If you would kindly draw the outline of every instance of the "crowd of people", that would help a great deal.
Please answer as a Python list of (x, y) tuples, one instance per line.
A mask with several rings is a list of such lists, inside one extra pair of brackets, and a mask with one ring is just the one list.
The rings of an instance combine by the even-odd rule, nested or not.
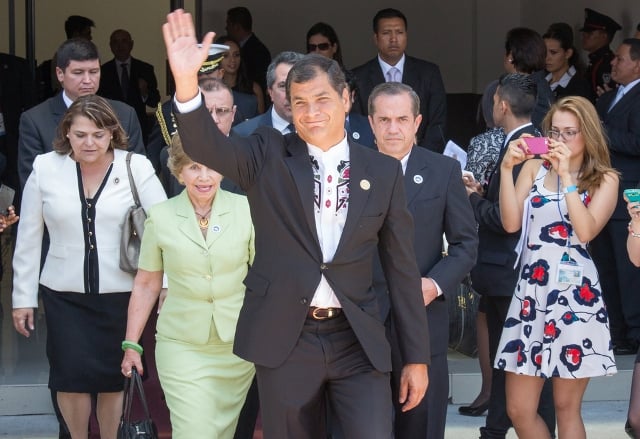
[[(580, 404), (591, 377), (616, 374), (615, 355), (635, 355), (640, 341), (640, 301), (629, 287), (640, 275), (640, 202), (623, 195), (623, 190), (640, 186), (640, 30), (612, 51), (609, 45), (621, 26), (606, 15), (587, 8), (581, 34), (590, 63), (582, 64), (570, 24), (553, 22), (543, 34), (519, 26), (505, 34), (503, 74), (486, 87), (478, 110), (488, 130), (470, 139), (466, 169), (444, 154), (447, 95), (438, 65), (406, 54), (408, 19), (399, 9), (379, 10), (371, 21), (377, 56), (352, 70), (345, 67), (338, 35), (328, 23), (315, 23), (306, 34), (307, 55), (287, 50), (273, 56), (253, 32), (251, 13), (243, 6), (227, 11), (226, 35), (197, 37), (191, 15), (179, 9), (169, 14), (162, 29), (176, 94), (162, 104), (153, 66), (131, 56), (134, 42), (128, 30), (116, 29), (109, 39), (114, 58), (103, 64), (91, 37), (92, 19), (72, 15), (64, 25), (68, 38), (38, 70), (38, 88), (18, 76), (0, 76), (3, 91), (9, 83), (25, 92), (10, 105), (0, 102), (4, 122), (0, 146), (3, 182), (17, 189), (14, 205), (0, 215), (0, 232), (18, 223), (13, 266), (13, 324), (18, 333), (29, 338), (37, 323), (34, 309), (44, 307), (51, 395), (63, 438), (86, 439), (94, 406), (102, 438), (115, 439), (122, 410), (123, 377), (148, 373), (144, 355), (154, 355), (172, 426), (172, 438), (252, 438), (259, 409), (265, 438), (444, 438), (448, 397), (448, 303), (468, 273), (481, 297), (477, 323), (483, 386), (480, 395), (459, 413), (476, 417), (488, 411), (481, 438), (504, 438), (512, 425), (520, 438), (586, 438)], [(147, 215), (136, 274), (119, 266), (123, 220), (138, 197)], [(640, 436), (640, 354), (633, 375), (626, 432)], [(153, 322), (155, 352), (144, 351), (141, 334)], [(19, 58), (0, 61), (24, 68)], [(151, 121), (147, 107), (158, 107)]]

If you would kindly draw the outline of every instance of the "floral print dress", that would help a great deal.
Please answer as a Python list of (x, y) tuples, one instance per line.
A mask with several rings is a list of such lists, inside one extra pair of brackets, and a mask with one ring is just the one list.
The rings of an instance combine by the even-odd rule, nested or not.
[[(584, 243), (579, 242), (572, 229), (563, 193), (551, 192), (542, 185), (549, 166), (546, 162), (539, 170), (529, 196), (525, 202), (524, 229), (526, 244), (522, 246), (520, 277), (507, 316), (497, 353), (494, 367), (519, 374), (544, 377), (581, 378), (613, 374), (617, 372), (611, 344), (607, 312), (603, 299), (597, 271)], [(567, 258), (583, 268), (582, 279), (578, 285), (558, 282), (558, 264)], [(589, 197), (585, 194), (581, 194), (584, 203), (588, 205)]]

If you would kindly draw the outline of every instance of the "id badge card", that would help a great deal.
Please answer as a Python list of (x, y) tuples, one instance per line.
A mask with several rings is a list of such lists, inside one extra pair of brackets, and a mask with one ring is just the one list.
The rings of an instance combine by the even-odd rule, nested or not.
[(576, 263), (572, 261), (562, 261), (558, 263), (557, 276), (556, 280), (559, 283), (577, 285), (581, 285), (583, 276), (583, 266)]

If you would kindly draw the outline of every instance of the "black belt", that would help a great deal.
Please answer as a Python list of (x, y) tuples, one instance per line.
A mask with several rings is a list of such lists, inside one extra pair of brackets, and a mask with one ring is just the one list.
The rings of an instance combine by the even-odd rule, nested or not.
[(308, 311), (307, 317), (313, 320), (320, 321), (332, 319), (337, 317), (342, 314), (342, 308), (328, 308), (310, 307)]

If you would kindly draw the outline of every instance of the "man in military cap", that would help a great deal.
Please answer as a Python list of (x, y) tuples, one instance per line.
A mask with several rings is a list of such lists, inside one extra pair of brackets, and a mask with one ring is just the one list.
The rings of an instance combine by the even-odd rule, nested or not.
[(586, 72), (586, 78), (591, 84), (594, 93), (598, 96), (609, 90), (615, 88), (615, 84), (611, 79), (611, 62), (614, 57), (614, 54), (609, 46), (616, 32), (621, 29), (620, 25), (610, 17), (589, 8), (585, 8), (585, 19), (583, 27), (579, 30), (582, 32), (582, 48), (588, 52), (589, 62), (588, 68)]
[[(171, 137), (177, 132), (177, 126), (172, 111), (171, 99), (156, 108), (156, 120), (149, 137), (149, 141), (147, 147), (147, 156), (158, 173), (161, 169), (160, 156), (161, 150), (171, 144)], [(207, 59), (201, 67), (198, 73), (199, 77), (206, 77), (220, 80), (224, 75), (224, 70), (220, 68), (221, 62), (224, 57), (224, 53), (230, 49), (225, 45), (212, 44), (209, 50), (209, 55)]]

